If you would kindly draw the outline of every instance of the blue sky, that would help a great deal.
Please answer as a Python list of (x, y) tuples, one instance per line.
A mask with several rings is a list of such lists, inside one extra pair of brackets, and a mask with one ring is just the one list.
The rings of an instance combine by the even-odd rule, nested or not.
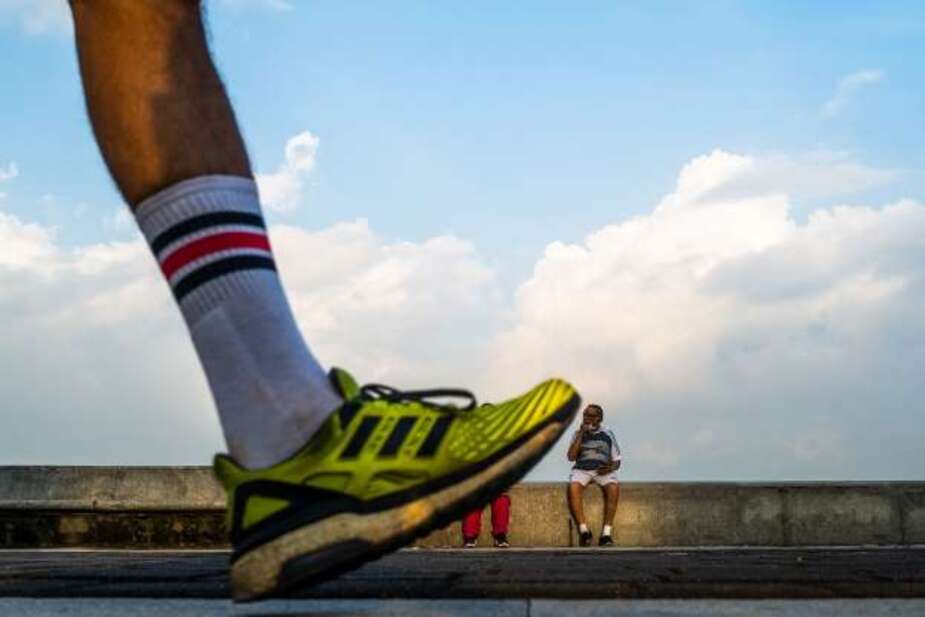
[[(907, 113), (923, 105), (922, 33), (925, 10), (919, 3), (707, 3), (590, 3), (581, 11), (552, 2), (518, 6), (351, 3), (347, 6), (293, 1), (289, 10), (274, 10), (263, 3), (214, 4), (210, 11), (215, 55), (232, 96), (258, 169), (275, 168), (287, 137), (307, 128), (323, 139), (322, 156), (303, 210), (293, 220), (316, 226), (358, 216), (370, 217), (385, 234), (415, 239), (450, 230), (468, 237), (500, 258), (508, 251), (512, 230), (536, 252), (547, 239), (542, 229), (554, 226), (573, 240), (616, 217), (645, 212), (670, 185), (680, 164), (717, 146), (750, 153), (793, 153), (820, 149), (844, 151), (886, 167), (922, 169), (919, 121)], [(26, 35), (9, 23), (0, 40), (6, 95), (0, 101), (5, 155), (24, 170), (16, 190), (26, 203), (48, 193), (97, 209), (120, 203), (96, 153), (82, 107), (72, 41), (60, 32)], [(835, 119), (819, 112), (844, 76), (866, 69), (884, 71), (885, 81), (856, 92)], [(79, 224), (66, 235), (75, 241), (100, 239), (99, 230)]]
[[(426, 256), (433, 238), (453, 238), (463, 244), (439, 254), (467, 272), (485, 271), (470, 281), (485, 302), (460, 316), (465, 343), (448, 341), (434, 353), (445, 359), (469, 345), (525, 383), (529, 372), (510, 368), (509, 347), (549, 357), (537, 366), (553, 372), (575, 370), (597, 400), (630, 410), (616, 422), (647, 464), (626, 472), (637, 478), (918, 477), (913, 441), (897, 443), (895, 457), (872, 470), (837, 453), (863, 436), (889, 447), (894, 433), (870, 433), (878, 417), (892, 426), (911, 418), (916, 375), (878, 375), (883, 362), (858, 367), (835, 360), (806, 368), (810, 389), (794, 376), (778, 402), (792, 414), (802, 407), (827, 410), (799, 431), (814, 437), (803, 450), (818, 450), (802, 464), (729, 467), (757, 445), (745, 439), (721, 457), (707, 460), (685, 449), (697, 434), (712, 450), (730, 425), (751, 423), (734, 415), (752, 382), (722, 379), (722, 353), (744, 336), (771, 343), (784, 332), (804, 332), (817, 321), (756, 324), (772, 311), (787, 315), (829, 310), (762, 300), (743, 309), (750, 319), (732, 334), (726, 329), (707, 341), (714, 368), (702, 383), (717, 383), (707, 395), (667, 378), (662, 388), (647, 375), (648, 349), (661, 349), (657, 366), (671, 373), (690, 350), (664, 347), (653, 337), (590, 336), (588, 346), (533, 348), (518, 336), (533, 328), (551, 342), (561, 333), (535, 321), (529, 299), (547, 280), (543, 273), (571, 247), (592, 261), (569, 266), (602, 272), (587, 285), (550, 292), (567, 322), (582, 294), (613, 289), (598, 300), (610, 311), (584, 317), (603, 332), (617, 333), (630, 291), (612, 285), (625, 271), (624, 261), (596, 261), (592, 236), (626, 238), (634, 218), (660, 229), (654, 208), (674, 193), (680, 203), (693, 193), (679, 189), (686, 164), (722, 152), (689, 169), (716, 186), (749, 187), (744, 198), (786, 195), (788, 214), (766, 221), (740, 223), (753, 240), (778, 223), (783, 235), (731, 251), (752, 258), (778, 248), (790, 259), (807, 235), (815, 248), (838, 236), (837, 254), (856, 255), (860, 240), (810, 225), (814, 215), (840, 205), (882, 213), (892, 203), (923, 198), (922, 108), (925, 103), (925, 6), (918, 2), (767, 2), (511, 3), (333, 3), (215, 0), (209, 7), (212, 45), (259, 173), (279, 170), (287, 141), (307, 130), (320, 141), (289, 208), (270, 212), (271, 221), (321, 242), (338, 226), (365, 219), (370, 260), (400, 253), (406, 245)], [(132, 228), (116, 215), (120, 202), (96, 151), (83, 107), (67, 14), (40, 0), (0, 0), (0, 171), (14, 163), (18, 174), (0, 184), (0, 210), (14, 217), (21, 236), (30, 223), (40, 226), (66, 260), (88, 247), (137, 242)], [(905, 317), (922, 298), (913, 278), (923, 264), (915, 240), (903, 237), (882, 250), (884, 257), (902, 253), (906, 271), (876, 271), (877, 290), (900, 276), (906, 285), (875, 311), (883, 320), (856, 316), (846, 336), (852, 354), (878, 350), (897, 363), (922, 361), (917, 325)], [(197, 462), (195, 453), (219, 441), (206, 413), (201, 433), (172, 453), (113, 453), (108, 462)], [(632, 349), (634, 381), (614, 388), (576, 357), (602, 354), (598, 366), (626, 367), (606, 349)], [(375, 374), (415, 384), (414, 365), (399, 343), (381, 342), (388, 364), (360, 364)], [(871, 388), (889, 399), (878, 412), (845, 411), (844, 400), (858, 400), (858, 392), (843, 387), (860, 373), (871, 376)], [(691, 423), (684, 434), (659, 440), (678, 422), (676, 409), (703, 395), (703, 417), (716, 413), (715, 425)], [(74, 383), (71, 396), (94, 396), (93, 408), (117, 407), (132, 395)], [(355, 323), (338, 323), (318, 339), (319, 355), (337, 353), (346, 328), (377, 318), (373, 307)], [(869, 271), (861, 265), (826, 270), (826, 290), (841, 288)], [(504, 387), (474, 374), (470, 363), (447, 359), (447, 380), (452, 370), (495, 393)], [(704, 269), (725, 269), (731, 254), (704, 240)], [(442, 340), (445, 325), (420, 317), (421, 330), (397, 328), (409, 336)], [(55, 456), (22, 436), (15, 462)], [(786, 436), (797, 416), (784, 415), (754, 430)], [(319, 301), (307, 298), (300, 320), (311, 341)], [(53, 418), (52, 403), (30, 395), (23, 399)], [(764, 396), (782, 382), (770, 373), (758, 390)], [(541, 477), (556, 478), (564, 463), (542, 467)], [(769, 281), (781, 273), (775, 261), (758, 276)], [(190, 399), (162, 400), (180, 406), (202, 398), (201, 388)], [(687, 323), (668, 316), (648, 328)], [(779, 351), (776, 366), (805, 341)], [(670, 233), (635, 240), (650, 247)], [(130, 356), (139, 342), (126, 342), (117, 352)], [(394, 319), (416, 321), (419, 314), (397, 312)], [(166, 317), (171, 334), (180, 339), (179, 324)], [(660, 280), (661, 272), (645, 270), (639, 277)], [(88, 462), (77, 450), (60, 458)], [(37, 302), (27, 281), (18, 291)], [(819, 347), (803, 350), (814, 358), (825, 357)], [(654, 306), (686, 301), (683, 293)], [(705, 270), (695, 272), (700, 295)], [(77, 345), (69, 333), (59, 344)]]

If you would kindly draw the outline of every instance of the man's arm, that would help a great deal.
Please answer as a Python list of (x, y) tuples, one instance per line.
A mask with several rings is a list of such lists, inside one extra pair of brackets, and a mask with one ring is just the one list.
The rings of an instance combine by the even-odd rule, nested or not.
[(584, 435), (585, 427), (583, 424), (575, 433), (567, 453), (567, 459), (572, 462), (576, 461), (581, 449), (581, 437)]
[(596, 472), (600, 475), (605, 475), (617, 470), (620, 468), (622, 461), (622, 455), (618, 444), (615, 437), (611, 431), (607, 432), (611, 442), (611, 462), (600, 467)]

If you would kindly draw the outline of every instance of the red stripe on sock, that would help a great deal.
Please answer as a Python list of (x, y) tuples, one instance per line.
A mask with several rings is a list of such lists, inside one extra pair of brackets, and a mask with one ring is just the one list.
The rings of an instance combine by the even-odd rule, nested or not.
[(260, 249), (270, 252), (270, 245), (267, 237), (263, 234), (243, 232), (225, 232), (203, 237), (183, 246), (169, 254), (161, 264), (162, 271), (167, 279), (181, 268), (194, 261), (213, 253), (237, 249)]

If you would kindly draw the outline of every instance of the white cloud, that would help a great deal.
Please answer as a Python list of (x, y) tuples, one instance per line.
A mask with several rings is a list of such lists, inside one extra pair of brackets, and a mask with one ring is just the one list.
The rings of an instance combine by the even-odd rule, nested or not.
[(257, 174), (256, 177), (262, 201), (267, 208), (279, 212), (288, 212), (294, 210), (302, 199), (305, 179), (315, 168), (320, 139), (309, 131), (303, 131), (288, 140), (285, 147), (284, 161), (273, 174)]
[(25, 224), (13, 216), (0, 212), (0, 236), (3, 240), (0, 244), (0, 267), (12, 270), (17, 270), (35, 264), (35, 268), (42, 268), (49, 267), (49, 263), (57, 254), (52, 233), (39, 225), (33, 224)]
[(19, 173), (18, 167), (15, 162), (9, 162), (6, 167), (0, 167), (0, 182), (5, 182), (17, 177)]
[[(359, 379), (410, 387), (445, 385), (470, 387), (485, 400), (498, 400), (554, 373), (573, 379), (587, 401), (600, 401), (623, 446), (627, 479), (701, 479), (920, 478), (920, 367), (925, 365), (925, 205), (909, 199), (875, 208), (843, 205), (817, 209), (802, 223), (791, 217), (791, 195), (836, 195), (888, 180), (890, 174), (841, 159), (757, 158), (716, 151), (685, 164), (675, 188), (647, 214), (601, 227), (579, 243), (551, 242), (509, 305), (491, 270), (469, 242), (448, 235), (409, 243), (379, 237), (364, 219), (313, 231), (292, 225), (272, 226), (271, 236), (298, 321), (322, 362), (351, 368)], [(139, 240), (65, 250), (49, 229), (0, 214), (0, 384), (12, 429), (0, 434), (4, 463), (196, 463), (221, 446), (217, 421), (180, 317), (146, 248)], [(561, 444), (541, 465), (535, 479), (563, 479), (567, 469)]]
[(5, 462), (38, 463), (93, 462), (155, 462), (158, 448), (165, 461), (191, 461), (189, 452), (217, 446), (218, 435), (196, 363), (155, 266), (141, 242), (95, 245), (73, 250), (63, 249), (49, 230), (0, 213), (0, 353), (0, 391), (4, 392), (4, 417), (7, 427), (0, 439)]
[(281, 271), (299, 322), (321, 357), (356, 370), (363, 380), (393, 381), (414, 380), (405, 386), (425, 386), (437, 380), (446, 385), (472, 373), (470, 368), (483, 356), (484, 336), (473, 341), (472, 335), (485, 332), (498, 310), (499, 300), (492, 271), (480, 260), (470, 244), (452, 236), (437, 236), (420, 243), (384, 241), (370, 230), (366, 221), (360, 220), (314, 232), (291, 226), (275, 226), (273, 240), (281, 265)]
[(129, 209), (124, 206), (117, 206), (110, 210), (110, 212), (102, 217), (101, 222), (104, 229), (110, 234), (114, 236), (119, 237), (138, 234), (137, 227)]
[[(521, 387), (554, 373), (572, 377), (588, 399), (602, 403), (625, 445), (628, 469), (639, 477), (855, 477), (916, 476), (914, 459), (897, 455), (876, 461), (860, 456), (835, 457), (839, 444), (860, 449), (885, 446), (893, 438), (893, 447), (911, 449), (925, 431), (912, 396), (921, 378), (906, 367), (925, 365), (925, 248), (925, 205), (906, 200), (880, 208), (838, 206), (814, 211), (804, 225), (790, 217), (789, 184), (799, 188), (816, 171), (836, 187), (815, 179), (807, 189), (816, 194), (832, 194), (847, 173), (861, 189), (879, 173), (859, 166), (783, 163), (716, 151), (685, 164), (675, 189), (650, 214), (603, 227), (578, 244), (550, 243), (530, 278), (517, 289), (515, 315), (495, 343), (490, 374), (498, 376), (491, 391)], [(562, 467), (560, 450), (541, 465), (546, 478)]]
[(41, 34), (52, 31), (67, 32), (71, 30), (71, 19), (66, 0), (0, 0), (0, 24), (6, 21), (15, 21), (27, 34)]
[[(0, 389), (4, 394), (3, 414), (7, 428), (0, 433), (1, 463), (206, 464), (211, 452), (222, 449), (219, 427), (205, 384), (179, 314), (146, 246), (140, 241), (94, 245), (72, 250), (62, 248), (50, 230), (0, 212)], [(480, 357), (477, 345), (459, 344), (458, 329), (474, 329), (473, 321), (494, 310), (496, 295), (491, 274), (466, 242), (444, 235), (420, 243), (390, 242), (374, 234), (363, 220), (313, 232), (289, 226), (271, 228), (271, 238), (299, 321), (310, 336), (312, 347), (324, 362), (347, 366), (362, 380), (405, 381), (420, 387), (451, 375), (456, 378)], [(453, 357), (447, 362), (446, 349), (454, 347)]]
[(886, 73), (878, 69), (869, 69), (855, 72), (844, 77), (839, 81), (834, 94), (830, 99), (825, 102), (822, 108), (822, 113), (827, 116), (834, 116), (841, 112), (846, 106), (854, 93), (863, 88), (886, 80)]
[[(735, 160), (717, 185), (698, 193), (698, 198), (709, 201), (730, 200), (757, 194), (780, 194), (794, 200), (826, 198), (847, 195), (888, 184), (898, 179), (902, 174), (902, 170), (875, 168), (859, 164), (844, 153), (818, 152), (808, 156), (795, 158), (786, 156), (738, 157), (719, 151), (693, 161), (684, 168), (696, 167), (699, 160), (712, 157), (714, 166), (721, 157), (729, 157)], [(686, 195), (694, 195), (690, 190), (685, 190)]]

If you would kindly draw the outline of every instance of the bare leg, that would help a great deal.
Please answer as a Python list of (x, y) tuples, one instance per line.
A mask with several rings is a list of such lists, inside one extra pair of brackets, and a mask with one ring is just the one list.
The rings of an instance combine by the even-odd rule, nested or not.
[(577, 526), (585, 523), (585, 517), (583, 507), (583, 491), (584, 487), (578, 482), (570, 482), (568, 488), (568, 503), (570, 512)]
[(617, 508), (619, 499), (619, 483), (611, 483), (604, 486), (603, 489), (605, 500), (605, 511), (603, 524), (606, 525), (612, 526)]
[(135, 217), (176, 298), (209, 383), (229, 449), (237, 464), (254, 470), (275, 465), (303, 447), (342, 401), (302, 338), (277, 273), (246, 151), (229, 101), (208, 52), (199, 0), (71, 0), (79, 61), (88, 111), (99, 147), (119, 190), (140, 216)]
[(135, 205), (149, 195), (185, 179), (214, 173), (250, 177), (250, 164), (230, 103), (207, 50), (199, 0), (71, 0), (82, 80), (89, 114), (99, 147), (118, 188), (129, 203)]

